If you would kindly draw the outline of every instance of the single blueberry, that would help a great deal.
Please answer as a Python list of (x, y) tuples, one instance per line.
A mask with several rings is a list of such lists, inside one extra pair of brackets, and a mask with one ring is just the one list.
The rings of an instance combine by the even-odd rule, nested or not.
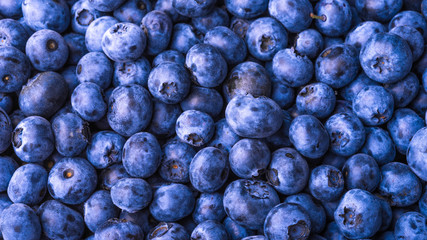
[(134, 213), (143, 209), (148, 206), (152, 199), (153, 192), (151, 187), (145, 180), (137, 178), (121, 178), (111, 189), (111, 199), (113, 204), (123, 210), (125, 210), (130, 213)]
[(81, 158), (63, 158), (55, 164), (49, 173), (48, 180), (48, 190), (51, 196), (55, 199), (67, 204), (80, 204), (87, 200), (94, 191), (97, 183), (97, 176), (95, 168), (85, 159)]
[(129, 174), (134, 177), (146, 178), (154, 174), (159, 166), (161, 161), (161, 148), (156, 138), (152, 134), (145, 132), (140, 132), (135, 134), (128, 138), (123, 147), (122, 153), (122, 157), (123, 165)]
[(197, 152), (193, 158), (190, 164), (189, 169), (189, 175), (190, 181), (193, 187), (199, 191), (205, 193), (211, 193), (216, 191), (220, 189), (224, 184), (228, 177), (229, 173), (229, 164), (226, 152), (222, 150), (218, 149), (214, 147), (206, 147)]

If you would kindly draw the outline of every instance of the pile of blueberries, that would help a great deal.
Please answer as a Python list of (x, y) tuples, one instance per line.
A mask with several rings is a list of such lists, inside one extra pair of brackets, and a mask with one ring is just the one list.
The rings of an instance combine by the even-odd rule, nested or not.
[(0, 0), (0, 221), (1, 239), (10, 240), (277, 240), (336, 240), (340, 239), (427, 240), (427, 38), (427, 0)]

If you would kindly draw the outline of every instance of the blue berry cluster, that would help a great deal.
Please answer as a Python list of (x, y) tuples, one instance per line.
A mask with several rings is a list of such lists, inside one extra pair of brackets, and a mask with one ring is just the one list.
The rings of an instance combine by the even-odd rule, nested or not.
[(391, 240), (427, 240), (427, 7), (427, 0), (0, 0), (0, 239), (11, 240), (338, 240), (350, 239)]

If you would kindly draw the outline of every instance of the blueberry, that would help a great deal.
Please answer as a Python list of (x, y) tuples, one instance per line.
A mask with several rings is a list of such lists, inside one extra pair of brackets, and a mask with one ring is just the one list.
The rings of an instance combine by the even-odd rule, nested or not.
[(95, 9), (90, 5), (88, 0), (79, 0), (74, 4), (72, 5), (70, 13), (71, 13), (71, 27), (74, 32), (81, 34), (85, 34), (86, 31), (89, 25), (96, 19), (102, 16), (104, 14), (99, 11)]
[(328, 165), (322, 165), (313, 169), (311, 173), (308, 185), (310, 192), (314, 198), (323, 201), (333, 201), (339, 199), (339, 198), (343, 192), (344, 188), (344, 179), (343, 175), (340, 170), (332, 166)]
[(394, 101), (393, 97), (389, 91), (384, 88), (380, 86), (367, 86), (360, 91), (353, 99), (352, 107), (354, 112), (360, 119), (365, 125), (372, 126), (376, 126), (381, 125), (385, 123), (390, 120), (393, 114), (394, 106)]
[(268, 167), (267, 174), (267, 179), (272, 186), (279, 192), (286, 195), (290, 195), (295, 194), (303, 190), (307, 183), (309, 178), (309, 169), (308, 165), (306, 161), (295, 149), (289, 148), (280, 148), (272, 153), (271, 163)]
[(300, 115), (293, 120), (290, 126), (289, 131), (289, 138), (291, 142), (299, 153), (306, 157), (313, 158), (318, 158), (324, 155), (327, 151), (329, 147), (329, 136), (327, 131), (321, 122), (316, 118), (310, 115)]
[(263, 181), (255, 180), (240, 179), (230, 183), (225, 190), (223, 202), (226, 214), (233, 220), (240, 225), (249, 229), (254, 230), (262, 228), (266, 217), (269, 211), (280, 202), (278, 195), (272, 187)]
[(286, 109), (290, 107), (294, 103), (295, 97), (295, 92), (294, 88), (280, 82), (273, 82), (272, 89), (271, 98), (282, 108)]
[(214, 122), (212, 118), (207, 114), (203, 112), (195, 110), (187, 110), (182, 113), (178, 118), (176, 122), (176, 133), (179, 139), (193, 146), (199, 147), (209, 142), (212, 137), (214, 133)]
[(249, 179), (261, 176), (266, 170), (270, 161), (271, 154), (269, 149), (266, 143), (260, 140), (256, 139), (242, 139), (234, 144), (230, 151), (229, 156), (230, 167), (234, 174), (241, 178), (245, 178)]
[(148, 78), (151, 70), (150, 62), (144, 57), (142, 57), (134, 61), (126, 62), (122, 63), (116, 62), (114, 64), (114, 70), (113, 85), (116, 87), (121, 85), (132, 84), (138, 84), (147, 87)]
[(227, 7), (228, 12), (235, 16), (240, 18), (249, 19), (257, 17), (261, 15), (267, 10), (268, 6), (268, 1), (266, 0), (255, 0), (251, 1), (243, 0), (245, 1), (233, 0), (225, 0), (224, 2), (226, 9)]
[(121, 162), (122, 158), (122, 150), (125, 143), (125, 139), (118, 134), (112, 131), (99, 131), (92, 136), (86, 149), (86, 153), (87, 159), (95, 168), (99, 169), (103, 169), (116, 163)]
[(183, 111), (190, 110), (196, 110), (204, 112), (208, 114), (213, 117), (217, 117), (221, 113), (223, 106), (223, 99), (219, 92), (214, 89), (194, 86), (192, 86), (190, 91), (186, 98), (179, 103)]
[(228, 28), (223, 26), (218, 26), (213, 28), (207, 32), (204, 38), (204, 43), (214, 46), (221, 53), (223, 57), (227, 62), (228, 64), (232, 65), (243, 62), (247, 54), (247, 50), (245, 41), (241, 37), (240, 39), (238, 35)]
[(242, 239), (251, 235), (254, 234), (254, 231), (248, 229), (244, 227), (243, 227), (228, 217), (227, 216), (223, 222), (223, 224), (227, 232), (230, 239), (233, 240), (237, 240)]
[(424, 119), (419, 116), (412, 110), (408, 108), (402, 108), (396, 110), (391, 120), (387, 124), (387, 128), (393, 141), (395, 144), (397, 151), (403, 155), (406, 154), (409, 144), (415, 133), (421, 128), (425, 127), (425, 123)]
[(323, 83), (314, 83), (305, 86), (298, 94), (296, 98), (296, 104), (298, 111), (302, 114), (309, 114), (314, 116), (318, 118), (324, 118), (330, 115), (333, 110), (335, 106), (336, 99), (335, 94), (332, 88), (327, 85)]
[(392, 218), (392, 211), (391, 207), (387, 201), (387, 200), (380, 197), (377, 197), (378, 202), (379, 201), (381, 208), (382, 223), (380, 228), (379, 231), (379, 232), (383, 232), (383, 231), (388, 229), (391, 224)]
[(250, 95), (245, 96), (235, 96), (228, 104), (225, 111), (226, 121), (236, 134), (242, 137), (257, 138), (262, 138), (270, 136), (279, 130), (282, 124), (282, 114), (278, 105), (272, 100), (266, 97), (261, 97), (255, 98)]
[(249, 61), (247, 61), (237, 65), (230, 71), (226, 81), (224, 82), (223, 87), (223, 94), (228, 103), (232, 98), (238, 95), (247, 95), (249, 94), (255, 97), (263, 96), (270, 97), (271, 95), (271, 86), (272, 84), (268, 76), (266, 69), (261, 65), (257, 63)]
[(427, 175), (425, 170), (426, 165), (425, 158), (426, 153), (425, 152), (426, 144), (427, 132), (427, 128), (425, 127), (417, 131), (413, 136), (409, 144), (408, 149), (406, 154), (406, 158), (409, 166), (414, 173), (420, 178), (425, 181), (427, 180)]
[(210, 45), (201, 43), (193, 46), (188, 50), (186, 57), (185, 66), (191, 73), (194, 83), (203, 87), (217, 87), (224, 81), (227, 74), (227, 64), (225, 60), (217, 49)]
[(28, 57), (31, 63), (34, 68), (40, 71), (55, 71), (61, 69), (67, 61), (69, 54), (69, 49), (67, 44), (65, 40), (59, 33), (52, 30), (47, 29), (43, 29), (36, 32), (29, 38), (26, 44), (25, 50)]
[(345, 237), (353, 239), (366, 238), (370, 238), (379, 230), (382, 221), (381, 214), (381, 206), (377, 199), (370, 193), (364, 190), (358, 189), (353, 189), (345, 193), (339, 205), (334, 214), (334, 219), (337, 224), (339, 229)]
[(110, 192), (103, 190), (95, 191), (83, 205), (84, 217), (84, 221), (87, 227), (93, 232), (95, 232), (97, 228), (110, 218), (114, 218), (119, 215), (119, 211), (113, 203), (110, 196)]
[(30, 76), (31, 67), (30, 66), (30, 62), (27, 56), (16, 48), (8, 46), (0, 46), (0, 92), (7, 93), (19, 91), (26, 82)]
[(216, 221), (212, 220), (207, 220), (203, 222), (202, 222), (196, 226), (196, 227), (191, 234), (191, 239), (198, 239), (213, 240), (218, 239), (227, 240), (229, 239), (228, 234), (224, 226), (220, 223)]
[(259, 18), (252, 22), (247, 30), (245, 38), (249, 53), (255, 58), (263, 61), (267, 61), (272, 60), (275, 54), (280, 50), (286, 48), (288, 41), (288, 35), (285, 29), (282, 24), (273, 18), (267, 17), (262, 17), (264, 18)]
[(221, 150), (214, 147), (207, 147), (200, 150), (193, 158), (190, 164), (189, 169), (189, 175), (192, 186), (196, 189), (201, 192), (211, 193), (216, 191), (223, 186), (228, 177), (229, 171), (229, 165), (227, 157), (226, 152)]
[(95, 169), (86, 159), (80, 158), (63, 158), (53, 166), (49, 173), (48, 180), (48, 190), (51, 196), (55, 199), (67, 204), (79, 204), (87, 200), (94, 191), (97, 183), (97, 177)]
[(189, 145), (178, 140), (172, 140), (164, 145), (162, 151), (163, 152), (162, 161), (159, 169), (159, 173), (161, 177), (167, 181), (182, 183), (189, 182), (189, 166), (192, 159), (196, 153), (193, 148)]
[(223, 118), (215, 123), (215, 131), (214, 135), (208, 145), (211, 146), (218, 148), (227, 152), (230, 152), (235, 143), (239, 141), (242, 138), (235, 133), (233, 131), (228, 124), (226, 120), (226, 119)]
[(393, 28), (388, 32), (394, 34), (395, 34), (406, 40), (411, 50), (413, 58), (411, 59), (414, 61), (418, 60), (420, 58), (424, 51), (424, 39), (422, 35), (418, 30), (411, 26), (403, 25), (402, 26), (398, 26)]
[(26, 85), (24, 85), (20, 93), (19, 98), (19, 106), (26, 116), (36, 115), (41, 116), (46, 118), (52, 116), (55, 112), (59, 110), (65, 102), (67, 98), (68, 92), (68, 87), (64, 78), (59, 74), (55, 72), (44, 72), (36, 75), (28, 81)]
[(367, 21), (359, 24), (353, 29), (348, 33), (345, 39), (345, 43), (354, 47), (360, 52), (360, 50), (366, 43), (374, 34), (382, 32), (386, 32), (386, 27), (380, 23), (375, 21)]
[(382, 178), (378, 187), (379, 194), (387, 200), (391, 206), (403, 207), (408, 206), (417, 202), (421, 196), (422, 192), (420, 180), (417, 177), (406, 164), (401, 163), (397, 162), (393, 162), (385, 165), (381, 167), (381, 174)]
[(113, 15), (113, 16), (121, 22), (130, 22), (136, 24), (140, 24), (141, 21), (144, 16), (153, 9), (153, 4), (151, 1), (147, 0), (127, 0), (120, 6), (114, 10)]
[(151, 203), (149, 208), (152, 215), (156, 220), (170, 222), (179, 220), (191, 214), (193, 210), (195, 203), (195, 199), (192, 192), (190, 188), (185, 185), (176, 183), (173, 183), (168, 185), (164, 185), (160, 187), (154, 192), (153, 199)]
[(390, 30), (396, 27), (403, 26), (410, 26), (414, 28), (420, 32), (424, 39), (426, 39), (427, 35), (427, 22), (425, 18), (421, 13), (414, 11), (403, 11), (393, 16), (389, 23), (389, 28)]
[(138, 239), (144, 239), (144, 234), (140, 226), (132, 222), (129, 222), (125, 220), (121, 220), (114, 218), (105, 222), (97, 228), (95, 233), (94, 240), (111, 239), (114, 235), (113, 239), (127, 240)]
[(65, 35), (64, 34), (64, 39), (69, 49), (69, 54), (67, 63), (70, 64), (74, 65), (78, 63), (78, 62), (88, 51), (85, 45), (85, 41), (84, 36), (76, 33), (69, 33)]
[(378, 165), (383, 165), (388, 163), (394, 160), (396, 153), (395, 146), (388, 132), (382, 128), (376, 127), (365, 127), (366, 136), (366, 140), (364, 145), (360, 151), (371, 156), (376, 160)]
[(427, 91), (423, 90), (425, 89), (420, 89), (418, 92), (418, 94), (413, 100), (410, 104), (409, 107), (417, 113), (418, 115), (423, 116), (427, 109)]
[(120, 21), (110, 16), (103, 16), (96, 19), (92, 22), (89, 25), (85, 33), (85, 44), (87, 48), (90, 52), (102, 52), (102, 38), (104, 34), (108, 29)]
[(35, 240), (40, 239), (41, 233), (42, 231), (39, 218), (32, 208), (24, 204), (20, 203), (15, 203), (4, 209), (1, 215), (0, 225), (2, 230), (2, 235), (4, 239), (29, 240)]
[(395, 227), (394, 234), (396, 239), (425, 239), (427, 236), (427, 230), (426, 217), (421, 214), (417, 212), (410, 212), (403, 214), (398, 220)]
[(248, 29), (250, 24), (253, 20), (248, 19), (244, 19), (235, 17), (233, 17), (230, 22), (230, 24), (229, 28), (240, 37), (240, 38), (245, 39), (246, 34), (247, 30)]
[(11, 19), (3, 19), (1, 20), (0, 21), (0, 46), (9, 46), (14, 47), (23, 52), (25, 51), (25, 48), (26, 42), (30, 36), (29, 35), (26, 31), (24, 27), (18, 21)]
[(167, 62), (171, 62), (176, 63), (180, 65), (184, 66), (185, 62), (185, 57), (179, 52), (175, 50), (166, 50), (160, 53), (153, 59), (152, 64), (153, 67), (156, 67), (162, 63)]
[(367, 20), (372, 20), (382, 22), (388, 22), (392, 17), (396, 15), (402, 7), (402, 0), (355, 0), (355, 6), (358, 13), (362, 19)]
[(0, 153), (2, 153), (6, 151), (9, 148), (11, 141), (10, 142), (12, 135), (12, 124), (11, 120), (6, 112), (0, 107)]
[(166, 104), (162, 102), (158, 101), (154, 101), (153, 111), (153, 115), (149, 126), (148, 131), (154, 135), (159, 138), (164, 138), (172, 136), (175, 132), (175, 123), (182, 111), (178, 104)]
[(186, 97), (190, 90), (191, 81), (189, 75), (184, 66), (177, 64), (178, 63), (165, 62), (152, 69), (148, 77), (148, 88), (153, 97), (158, 100), (167, 104), (176, 104), (182, 101)]
[(340, 88), (345, 86), (351, 82), (355, 79), (358, 73), (359, 69), (359, 63), (358, 59), (357, 50), (353, 47), (349, 45), (343, 44), (336, 44), (323, 50), (320, 54), (316, 60), (315, 69), (315, 75), (317, 80), (321, 82), (325, 83), (334, 88)]
[(296, 204), (300, 206), (301, 208), (305, 210), (309, 217), (311, 224), (311, 232), (314, 233), (320, 233), (324, 229), (326, 222), (326, 216), (325, 211), (321, 205), (319, 203), (315, 202), (313, 198), (308, 194), (304, 193), (299, 193), (301, 194), (292, 195), (286, 198), (285, 202), (287, 203)]
[(384, 85), (384, 88), (388, 90), (393, 96), (396, 108), (397, 107), (406, 107), (411, 101), (415, 99), (417, 95), (420, 90), (420, 86), (419, 81), (415, 74), (414, 73), (410, 73), (401, 80), (395, 83), (389, 84)]
[(141, 56), (144, 51), (146, 47), (147, 38), (143, 31), (140, 27), (135, 24), (131, 23), (117, 23), (109, 28), (104, 34), (102, 38), (102, 49), (107, 56), (114, 61), (118, 62), (122, 62), (133, 61), (137, 59)]
[[(291, 87), (299, 87), (304, 85), (308, 83), (311, 79), (314, 73), (314, 69), (313, 64), (308, 57), (300, 54), (293, 48), (288, 48), (278, 51), (274, 56), (272, 62), (272, 71), (278, 82), (282, 83)], [(293, 71), (289, 71), (289, 69), (293, 69)]]
[(170, 48), (179, 52), (183, 54), (186, 54), (191, 47), (202, 42), (203, 40), (203, 36), (196, 31), (191, 25), (184, 23), (178, 23), (173, 26), (173, 32), (172, 37), (170, 41)]
[(146, 128), (149, 124), (153, 110), (153, 104), (149, 92), (142, 86), (134, 84), (130, 84), (128, 85), (122, 85), (115, 88), (112, 93), (109, 99), (107, 116), (109, 124), (114, 131), (124, 136), (128, 137)]
[(70, 23), (70, 9), (65, 0), (23, 0), (22, 3), (22, 12), (26, 23), (32, 30), (37, 31), (44, 29), (49, 29), (61, 33), (65, 31), (68, 27)]
[(114, 186), (117, 181), (123, 178), (127, 178), (131, 176), (126, 172), (126, 171), (122, 164), (118, 163), (110, 166), (102, 170), (100, 174), (99, 175), (99, 181), (101, 189), (110, 190), (112, 186)]
[(172, 21), (166, 13), (156, 10), (152, 10), (154, 11), (149, 12), (142, 18), (141, 27), (145, 34), (147, 38), (147, 44), (146, 48), (145, 53), (149, 55), (157, 55), (168, 47), (172, 33), (173, 25)]
[(7, 190), (10, 181), (14, 173), (19, 166), (15, 161), (13, 158), (6, 156), (0, 156), (0, 191), (3, 192)]
[(14, 99), (12, 94), (6, 93), (0, 93), (0, 108), (2, 108), (7, 114), (11, 114), (13, 109), (15, 100)]
[(368, 77), (380, 83), (394, 83), (404, 78), (411, 70), (413, 58), (411, 50), (407, 42), (399, 36), (388, 33), (377, 33), (370, 38), (361, 49), (360, 54), (360, 63), (364, 71)]
[(271, 149), (275, 149), (292, 146), (292, 145), (289, 138), (289, 128), (293, 119), (292, 120), (292, 116), (287, 112), (288, 111), (282, 110), (282, 115), (283, 121), (282, 125), (278, 131), (274, 134), (266, 138), (266, 140), (268, 144)]
[(134, 213), (141, 210), (149, 205), (152, 199), (152, 195), (153, 195), (151, 187), (145, 180), (137, 178), (121, 178), (111, 189), (111, 199), (115, 206), (119, 207), (120, 209), (125, 210), (130, 213)]
[(107, 105), (104, 100), (102, 95), (103, 95), (102, 89), (96, 84), (91, 82), (83, 82), (78, 85), (74, 90), (71, 96), (71, 104), (74, 111), (79, 114), (80, 117), (85, 120), (91, 122), (99, 121), (106, 113), (107, 109)]
[(350, 6), (346, 0), (332, 0), (334, 1), (326, 0), (320, 0), (316, 5), (314, 9), (314, 13), (309, 15), (316, 20), (314, 20), (315, 25), (320, 32), (325, 35), (329, 37), (338, 37), (344, 35), (348, 31), (351, 26), (352, 14)]
[(5, 0), (0, 3), (0, 13), (1, 15), (6, 17), (13, 18), (18, 17), (22, 15), (21, 7), (23, 0)]
[(204, 16), (211, 12), (215, 5), (216, 1), (217, 0), (196, 1), (198, 0), (172, 0), (172, 5), (178, 13), (184, 16), (190, 17), (192, 18), (197, 17)]
[(316, 58), (324, 46), (324, 42), (323, 37), (317, 30), (313, 29), (306, 29), (306, 30), (299, 32), (296, 36), (294, 42), (294, 47), (297, 52), (303, 55), (305, 55), (311, 59), (312, 59)]
[(215, 7), (211, 12), (204, 16), (196, 17), (192, 18), (192, 25), (200, 32), (204, 34), (205, 34), (210, 30), (218, 26), (228, 26), (229, 24), (229, 17), (227, 13), (223, 8)]
[(199, 224), (205, 221), (209, 220), (222, 221), (226, 215), (223, 205), (223, 195), (217, 192), (213, 193), (202, 193), (196, 201), (195, 208), (192, 215), (195, 223)]
[(331, 143), (330, 150), (334, 153), (338, 155), (345, 156), (350, 156), (356, 153), (364, 144), (366, 135), (364, 127), (361, 121), (354, 114), (350, 113), (339, 113), (333, 115), (326, 121), (325, 126), (329, 134)]
[(22, 161), (34, 163), (43, 161), (48, 158), (54, 149), (54, 138), (50, 123), (45, 119), (41, 117), (37, 116), (32, 116), (25, 118), (19, 122), (12, 134), (12, 143), (15, 153)]
[(45, 236), (51, 239), (62, 239), (79, 240), (83, 236), (85, 224), (82, 215), (78, 212), (67, 206), (55, 200), (48, 200), (41, 205), (38, 209), (37, 214), (39, 217), (43, 232)]
[(114, 70), (113, 71), (113, 66), (110, 61), (106, 56), (106, 55), (100, 52), (91, 52), (84, 55), (78, 62), (76, 70), (76, 74), (78, 79), (80, 83), (88, 82), (92, 82), (96, 84), (103, 89), (108, 88), (111, 82)]
[(267, 238), (271, 240), (288, 239), (307, 239), (310, 234), (311, 230), (311, 222), (309, 216), (305, 210), (299, 205), (292, 203), (283, 203), (278, 205), (271, 209), (266, 218), (264, 225), (264, 233)]
[(279, 0), (273, 0), (269, 1), (268, 8), (270, 15), (280, 21), (289, 32), (295, 33), (299, 33), (306, 29), (311, 25), (312, 19), (309, 14), (313, 12), (313, 8), (309, 0), (287, 0), (283, 1)]
[(91, 6), (97, 10), (103, 12), (111, 12), (118, 8), (126, 0), (87, 0), (89, 4), (89, 6)]
[(123, 165), (129, 174), (134, 177), (138, 177), (145, 178), (153, 175), (156, 171), (160, 164), (161, 150), (160, 146), (156, 138), (152, 134), (145, 132), (140, 132), (131, 136), (126, 142), (123, 147), (122, 153), (122, 157)]
[(380, 181), (381, 176), (379, 167), (374, 158), (366, 154), (360, 153), (354, 155), (347, 160), (344, 165), (342, 169), (346, 189), (352, 189), (356, 188), (372, 192), (376, 189)]
[(161, 222), (154, 228), (153, 228), (147, 236), (147, 240), (167, 240), (171, 239), (178, 240), (186, 240), (190, 238), (189, 234), (187, 232), (183, 226), (177, 223), (171, 223)]
[(46, 170), (42, 166), (35, 164), (27, 164), (18, 168), (14, 173), (9, 183), (7, 191), (10, 199), (15, 203), (23, 203), (29, 205), (34, 205), (40, 203), (45, 195), (47, 188), (47, 181), (48, 175)]

